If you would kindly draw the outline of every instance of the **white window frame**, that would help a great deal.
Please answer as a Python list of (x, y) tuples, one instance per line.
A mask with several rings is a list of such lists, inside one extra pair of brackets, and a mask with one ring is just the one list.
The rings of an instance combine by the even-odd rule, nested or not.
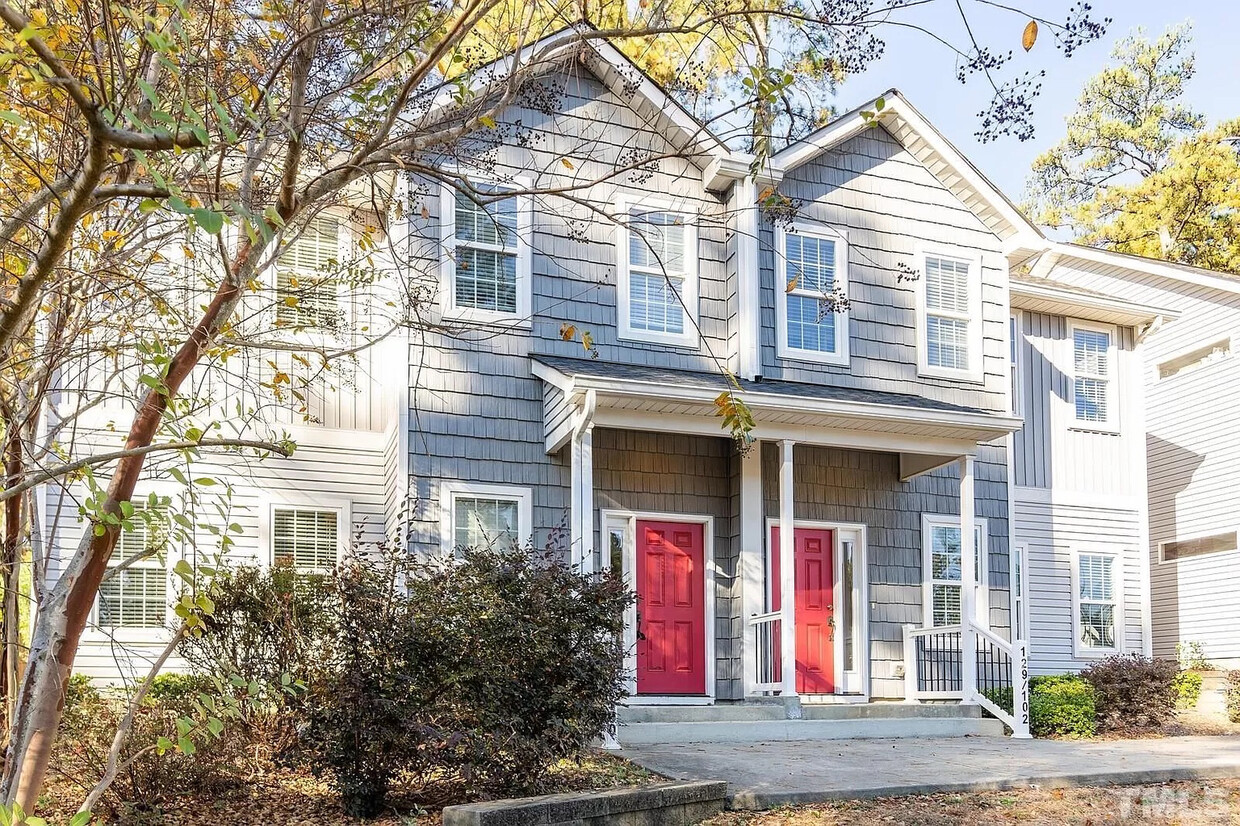
[[(849, 363), (850, 349), (849, 313), (846, 309), (835, 312), (835, 351), (827, 352), (791, 347), (788, 342), (788, 325), (787, 321), (788, 295), (787, 285), (790, 279), (787, 258), (787, 237), (792, 234), (833, 242), (835, 246), (834, 289), (847, 297), (848, 291), (848, 243), (846, 231), (795, 222), (791, 232), (781, 224), (777, 224), (774, 231), (776, 279), (775, 287), (776, 306), (777, 357), (781, 359), (815, 362), (846, 367)], [(791, 292), (801, 295), (821, 297), (815, 291), (797, 288)]]
[[(292, 245), (296, 243), (305, 227), (301, 226), (289, 233), (289, 239), (281, 238), (281, 244), (276, 248), (268, 266), (271, 274), (271, 284), (275, 299), (271, 319), (273, 324), (278, 321), (283, 301), (279, 285), (279, 274), (282, 269), (280, 260)], [(352, 251), (352, 233), (349, 221), (346, 216), (332, 212), (325, 212), (314, 216), (311, 220), (329, 219), (336, 221), (338, 230), (336, 255), (338, 264), (342, 265), (349, 261)], [(332, 330), (318, 325), (303, 325), (299, 327), (285, 321), (279, 329), (292, 331), (312, 339), (319, 339), (331, 336)], [(335, 291), (336, 311), (347, 320), (350, 315), (350, 309), (347, 302), (348, 294), (341, 290), (340, 280), (335, 280), (323, 286)], [(314, 273), (313, 277), (320, 277), (320, 273)]]
[[(935, 627), (933, 613), (933, 589), (935, 585), (963, 585), (963, 581), (933, 579), (931, 530), (936, 527), (960, 528), (960, 519), (959, 515), (924, 513), (922, 517), (922, 565), (923, 621), (925, 627)], [(976, 553), (978, 557), (975, 606), (977, 620), (985, 627), (989, 627), (989, 555), (988, 522), (987, 517), (977, 517), (974, 522), (977, 533)], [(961, 602), (963, 622), (963, 598)]]
[[(984, 382), (984, 371), (981, 261), (976, 251), (946, 245), (918, 243), (915, 247), (914, 254), (920, 276), (915, 281), (918, 375), (923, 377), (944, 378), (980, 384)], [(944, 258), (968, 263), (969, 313), (958, 315), (936, 311), (934, 315), (967, 320), (968, 324), (967, 342), (969, 363), (967, 370), (930, 365), (928, 359), (926, 286), (928, 278), (927, 257)]]
[[(616, 227), (617, 291), (617, 335), (622, 340), (644, 343), (657, 343), (671, 346), (697, 349), (700, 345), (700, 308), (698, 211), (696, 205), (684, 202), (676, 203), (665, 199), (645, 198), (632, 200), (621, 198), (614, 203), (615, 214), (621, 219)], [(684, 333), (677, 334), (635, 329), (631, 326), (630, 289), (630, 252), (629, 247), (631, 214), (636, 209), (675, 213), (685, 218), (685, 270), (682, 274), (684, 283), (680, 295), (685, 311)]]
[[(1067, 336), (1070, 385), (1069, 412), (1071, 430), (1110, 433), (1118, 433), (1120, 424), (1119, 384), (1121, 375), (1118, 358), (1118, 328), (1114, 325), (1095, 323), (1069, 318)], [(1075, 335), (1078, 330), (1088, 332), (1103, 333), (1108, 335), (1109, 342), (1107, 354), (1108, 365), (1106, 402), (1107, 408), (1107, 418), (1103, 421), (1089, 421), (1078, 419), (1076, 413), (1076, 383), (1077, 375), (1075, 361)], [(1085, 374), (1083, 378), (1100, 378), (1093, 374)]]
[(440, 486), (441, 523), (440, 528), (441, 549), (448, 555), (454, 554), (456, 548), (455, 533), (455, 507), (457, 498), (491, 498), (515, 501), (518, 506), (518, 524), (516, 533), (517, 541), (522, 544), (533, 535), (532, 499), (532, 489), (528, 487), (496, 484), (455, 481), (443, 481)]
[[(1009, 591), (1010, 607), (1012, 616), (1010, 622), (1012, 639), (1029, 639), (1029, 546), (1025, 543), (1016, 543), (1012, 545), (1010, 554)], [(1019, 637), (1016, 632), (1018, 628), (1022, 633)]]
[[(455, 303), (456, 256), (457, 240), (455, 234), (455, 200), (457, 188), (444, 181), (440, 192), (441, 262), (439, 288), (443, 319), (448, 320), (528, 328), (532, 323), (532, 258), (533, 198), (527, 194), (517, 195), (516, 268), (516, 309), (511, 313), (471, 307), (458, 307)], [(519, 176), (506, 180), (469, 173), (468, 180), (473, 184), (520, 190), (531, 188), (532, 183), (529, 179)], [(478, 244), (466, 244), (478, 248), (499, 250), (498, 245)]]
[[(173, 569), (183, 557), (183, 546), (170, 535), (164, 554), (165, 599), (164, 626), (105, 626), (100, 621), (101, 594), (96, 593), (91, 615), (91, 625), (95, 631), (113, 639), (130, 640), (136, 641), (162, 639), (172, 630), (171, 619), (175, 588), (174, 583), (181, 581), (178, 577), (174, 579)], [(152, 491), (158, 497), (170, 499), (168, 509), (170, 518), (176, 506), (174, 489), (162, 484), (141, 488), (141, 492), (135, 491), (130, 500), (145, 505)], [(150, 568), (138, 562), (126, 570), (142, 567)], [(83, 520), (84, 529), (90, 529), (91, 522)], [(176, 528), (169, 517), (170, 533)], [(114, 567), (109, 564), (108, 569)]]
[(1024, 315), (1022, 310), (1011, 310), (1009, 318), (1009, 335), (1008, 350), (1011, 393), (1011, 404), (1013, 415), (1023, 416), (1024, 406), (1024, 394), (1022, 384), (1025, 372), (1023, 349), (1024, 351), (1025, 337), (1023, 330)]
[[(1072, 614), (1073, 647), (1074, 657), (1081, 659), (1098, 659), (1124, 652), (1124, 587), (1123, 558), (1118, 552), (1107, 550), (1083, 550), (1078, 548), (1073, 550), (1071, 560)], [(1113, 592), (1113, 614), (1115, 646), (1104, 648), (1087, 647), (1082, 644), (1081, 635), (1082, 628), (1080, 610), (1082, 601), (1080, 597), (1080, 564), (1082, 556), (1104, 556), (1112, 559)]]
[[(351, 530), (351, 503), (336, 502), (331, 504), (314, 503), (305, 501), (273, 501), (268, 503), (265, 512), (266, 519), (260, 527), (260, 532), (266, 542), (262, 551), (262, 558), (268, 566), (274, 566), (275, 530), (275, 510), (297, 510), (323, 512), (335, 512), (337, 519), (337, 545), (336, 560), (337, 564), (343, 559), (348, 549)], [(294, 562), (294, 570), (300, 573), (327, 573), (322, 569), (308, 569), (297, 567)]]

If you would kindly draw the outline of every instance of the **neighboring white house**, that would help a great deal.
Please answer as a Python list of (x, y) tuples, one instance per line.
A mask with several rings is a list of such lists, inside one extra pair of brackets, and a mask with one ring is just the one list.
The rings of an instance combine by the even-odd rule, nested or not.
[[(1185, 358), (1170, 332), (1194, 309), (1168, 291), (1137, 294), (1126, 276), (1101, 283), (1090, 271), (1119, 263), (1068, 269), (1072, 249), (1050, 242), (897, 92), (887, 92), (877, 126), (855, 110), (771, 158), (761, 177), (609, 45), (570, 43), (547, 84), (560, 109), (537, 114), (543, 141), (500, 143), (488, 158), (491, 186), (549, 186), (587, 172), (603, 181), (569, 199), (520, 196), (485, 205), (411, 178), (419, 203), (390, 226), (393, 245), (408, 253), (411, 278), (435, 297), (424, 326), (362, 357), (353, 381), (324, 393), (314, 426), (288, 424), (302, 445), (292, 459), (210, 469), (234, 481), (242, 555), (320, 568), (334, 561), (359, 523), (365, 536), (409, 535), (411, 553), (439, 553), (487, 539), (547, 541), (566, 526), (567, 556), (587, 570), (616, 566), (631, 580), (643, 609), (631, 618), (633, 703), (675, 706), (740, 703), (776, 695), (811, 707), (892, 699), (962, 699), (1001, 714), (983, 692), (1023, 686), (1019, 674), (1078, 669), (1111, 652), (1162, 650), (1183, 632), (1151, 629), (1149, 539), (1191, 540), (1225, 527), (1205, 520), (1189, 534), (1171, 529), (1161, 492), (1150, 492), (1157, 532), (1147, 533), (1145, 360)], [(106, 586), (78, 667), (101, 678), (152, 655), (173, 589), (168, 563), (146, 562)], [(752, 450), (738, 450), (714, 413), (726, 365), (757, 420)], [(46, 492), (48, 528), (57, 522), (60, 549), (70, 547), (74, 491)], [(797, 205), (794, 215), (772, 215), (757, 200), (766, 187)], [(1157, 460), (1177, 423), (1160, 417), (1148, 453)], [(598, 359), (560, 333), (564, 323), (591, 333)], [(635, 149), (666, 158), (648, 169), (601, 175), (630, 165)], [(499, 117), (503, 129), (532, 121), (528, 109)], [(821, 298), (839, 287), (850, 305), (825, 309)], [(1180, 550), (1179, 571), (1213, 558)], [(319, 251), (298, 247), (289, 260), (313, 262)]]

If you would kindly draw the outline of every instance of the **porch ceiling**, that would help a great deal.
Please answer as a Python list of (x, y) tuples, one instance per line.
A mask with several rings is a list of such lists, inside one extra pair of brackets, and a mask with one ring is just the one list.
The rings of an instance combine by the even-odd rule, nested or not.
[[(911, 477), (942, 465), (947, 458), (975, 452), (978, 443), (998, 438), (1022, 426), (1020, 418), (909, 395), (783, 381), (741, 382), (739, 394), (757, 418), (756, 438), (884, 451), (902, 454), (903, 474)], [(587, 397), (591, 398), (593, 424), (603, 427), (717, 436), (724, 435), (714, 401), (729, 386), (724, 378), (714, 374), (548, 356), (534, 356), (533, 372), (548, 384), (544, 413), (546, 447), (549, 453), (562, 447), (571, 436), (575, 411), (585, 409)]]

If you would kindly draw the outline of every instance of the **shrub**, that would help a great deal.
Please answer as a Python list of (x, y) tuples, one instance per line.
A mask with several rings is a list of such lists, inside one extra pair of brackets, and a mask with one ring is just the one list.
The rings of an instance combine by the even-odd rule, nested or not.
[(1234, 723), (1240, 723), (1240, 670), (1233, 670), (1228, 673), (1228, 680), (1226, 694), (1226, 703), (1229, 720)]
[(1075, 676), (1066, 676), (1043, 681), (1031, 691), (1030, 704), (1031, 732), (1038, 737), (1092, 737), (1096, 732), (1096, 702), (1094, 689), (1089, 683)]
[(378, 560), (353, 559), (341, 567), (331, 586), (332, 633), (321, 675), (312, 681), (305, 706), (304, 754), (314, 771), (327, 775), (350, 815), (370, 817), (382, 809), (390, 782), (399, 774), (423, 785), (433, 782), (470, 797), (533, 793), (547, 788), (549, 767), (556, 761), (577, 754), (612, 725), (615, 704), (624, 697), (624, 614), (633, 599), (618, 575), (583, 576), (560, 562), (554, 554), (514, 548), (505, 550), (464, 550), (455, 561), (412, 563), (402, 551), (384, 555)]
[(1030, 676), (1030, 691), (1034, 692), (1041, 688), (1045, 688), (1062, 683), (1075, 683), (1080, 681), (1080, 675), (1073, 673), (1068, 673), (1059, 675), (1052, 675)]
[(1201, 692), (1203, 679), (1200, 673), (1193, 671), (1181, 670), (1175, 675), (1174, 684), (1177, 695), (1177, 708), (1186, 709), (1191, 709), (1196, 707)]
[(145, 699), (146, 704), (156, 707), (185, 711), (191, 708), (201, 693), (212, 694), (216, 689), (211, 679), (203, 675), (190, 674), (160, 673), (153, 678)]
[(1082, 672), (1082, 677), (1092, 685), (1096, 693), (1098, 721), (1102, 728), (1109, 730), (1148, 730), (1160, 727), (1175, 716), (1177, 696), (1175, 678), (1179, 670), (1176, 662), (1165, 659), (1150, 659), (1138, 654), (1125, 654), (1108, 657)]
[(1014, 690), (1012, 687), (994, 687), (981, 691), (984, 696), (1000, 708), (1009, 714), (1013, 714)]
[(1186, 642), (1177, 642), (1176, 650), (1177, 658), (1183, 670), (1210, 670), (1211, 666), (1202, 643), (1198, 641)]

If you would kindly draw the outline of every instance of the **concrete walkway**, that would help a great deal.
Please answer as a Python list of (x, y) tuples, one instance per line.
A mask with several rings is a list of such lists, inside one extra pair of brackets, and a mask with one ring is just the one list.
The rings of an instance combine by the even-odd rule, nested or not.
[(982, 791), (1035, 785), (1043, 787), (1153, 783), (1196, 778), (1240, 777), (1240, 735), (1087, 742), (964, 737), (939, 739), (851, 740), (749, 744), (690, 744), (629, 747), (619, 754), (672, 779), (727, 780), (734, 808), (754, 809), (843, 798), (860, 798), (941, 792)]

